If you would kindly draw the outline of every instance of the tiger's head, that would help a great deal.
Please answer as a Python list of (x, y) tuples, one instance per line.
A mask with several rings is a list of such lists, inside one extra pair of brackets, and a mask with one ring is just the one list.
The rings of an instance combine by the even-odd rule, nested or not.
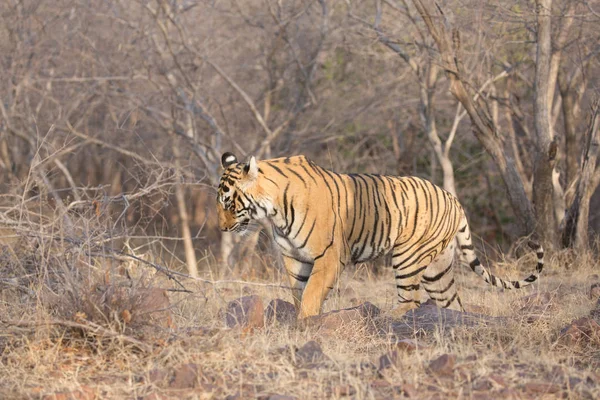
[(217, 191), (217, 210), (220, 230), (225, 231), (231, 231), (240, 233), (245, 231), (250, 221), (267, 217), (270, 202), (260, 181), (258, 162), (252, 156), (247, 163), (239, 163), (236, 156), (229, 152), (225, 152), (221, 158), (221, 163), (224, 170)]

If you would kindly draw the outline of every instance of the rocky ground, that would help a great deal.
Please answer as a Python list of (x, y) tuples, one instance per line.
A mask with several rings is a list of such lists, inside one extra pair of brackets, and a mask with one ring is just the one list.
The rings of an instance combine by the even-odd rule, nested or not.
[[(377, 399), (400, 398), (427, 399), (505, 399), (600, 398), (600, 284), (593, 265), (560, 269), (556, 264), (545, 275), (539, 286), (514, 292), (501, 292), (489, 287), (465, 270), (458, 273), (462, 297), (468, 312), (441, 310), (427, 303), (399, 318), (390, 313), (396, 296), (391, 273), (376, 277), (360, 270), (347, 272), (327, 302), (324, 314), (298, 323), (286, 289), (270, 282), (199, 282), (185, 285), (191, 294), (152, 287), (135, 292), (135, 306), (116, 308), (111, 324), (91, 317), (94, 311), (80, 310), (70, 318), (56, 319), (56, 312), (29, 314), (27, 310), (9, 309), (9, 292), (3, 292), (2, 331), (0, 338), (0, 398), (83, 399), (296, 399), (319, 398)], [(94, 288), (100, 294), (91, 300), (99, 308), (123, 298), (125, 291), (110, 284)], [(526, 270), (515, 265), (504, 265), (496, 270), (500, 275), (523, 276)]]

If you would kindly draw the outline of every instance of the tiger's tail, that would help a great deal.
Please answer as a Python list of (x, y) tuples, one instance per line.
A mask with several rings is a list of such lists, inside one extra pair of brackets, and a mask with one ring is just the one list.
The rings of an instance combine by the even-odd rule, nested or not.
[(518, 289), (530, 285), (538, 279), (544, 267), (544, 251), (541, 245), (533, 241), (528, 242), (529, 247), (536, 252), (537, 258), (537, 264), (536, 271), (525, 279), (517, 281), (508, 281), (497, 277), (489, 272), (481, 263), (475, 254), (474, 247), (471, 240), (471, 233), (466, 218), (463, 218), (463, 224), (456, 236), (461, 253), (461, 257), (468, 263), (472, 270), (484, 279), (488, 283), (494, 286), (505, 289)]

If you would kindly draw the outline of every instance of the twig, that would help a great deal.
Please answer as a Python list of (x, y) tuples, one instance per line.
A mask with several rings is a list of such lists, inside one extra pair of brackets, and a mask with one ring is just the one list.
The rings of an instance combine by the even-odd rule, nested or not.
[[(291, 287), (277, 284), (254, 282), (239, 280), (211, 280), (192, 277), (191, 275), (176, 271), (171, 270), (166, 267), (160, 265), (143, 259), (134, 255), (112, 249), (106, 249), (119, 254), (118, 255), (120, 256), (133, 259), (154, 268), (158, 271), (165, 273), (168, 277), (178, 283), (182, 287), (184, 292), (189, 293), (194, 293), (183, 286), (175, 277), (175, 276), (195, 281), (213, 285), (224, 284), (240, 284), (253, 286), (270, 287), (289, 289), (293, 289)], [(89, 253), (93, 256), (107, 257), (107, 254), (95, 253)]]

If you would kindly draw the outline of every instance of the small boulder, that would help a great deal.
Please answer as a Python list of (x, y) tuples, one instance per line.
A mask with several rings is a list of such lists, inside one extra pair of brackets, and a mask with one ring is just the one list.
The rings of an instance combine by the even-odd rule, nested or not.
[(382, 355), (379, 359), (379, 367), (378, 369), (380, 373), (385, 370), (391, 367), (396, 366), (398, 365), (399, 357), (398, 351), (394, 350), (390, 352)]
[(600, 283), (593, 283), (590, 288), (590, 294), (589, 292), (590, 299), (595, 301), (600, 299)]
[(264, 313), (267, 325), (271, 325), (275, 323), (282, 324), (290, 324), (296, 321), (297, 316), (297, 312), (295, 307), (292, 303), (279, 299), (273, 299), (266, 308)]
[(429, 347), (427, 346), (417, 342), (416, 340), (408, 339), (400, 339), (393, 343), (393, 347), (398, 350), (409, 353), (411, 353), (417, 350), (418, 349), (426, 349)]
[(337, 397), (354, 396), (352, 395), (356, 394), (356, 389), (352, 386), (348, 384), (343, 384), (345, 385), (336, 385), (333, 389), (333, 394)]
[(225, 315), (226, 325), (230, 328), (240, 327), (245, 331), (251, 331), (264, 326), (264, 311), (262, 299), (256, 295), (240, 297), (239, 298), (228, 303)]
[(325, 333), (337, 331), (352, 325), (355, 331), (363, 330), (376, 332), (377, 328), (373, 320), (379, 316), (380, 312), (379, 308), (369, 302), (365, 302), (359, 306), (333, 311), (316, 316), (308, 318), (303, 322), (310, 327), (318, 327), (321, 332)]
[(450, 332), (452, 327), (463, 326), (463, 327), (484, 325), (491, 326), (503, 323), (506, 320), (501, 317), (494, 317), (442, 308), (437, 307), (433, 301), (429, 300), (419, 307), (409, 311), (400, 319), (394, 319), (390, 321), (389, 326), (385, 327), (384, 331), (398, 338), (414, 337), (415, 335), (419, 336), (442, 329), (446, 332)]
[(433, 373), (439, 376), (453, 376), (454, 368), (456, 361), (456, 356), (452, 354), (443, 354), (443, 355), (434, 360), (429, 363), (428, 370)]
[(310, 341), (295, 351), (296, 364), (301, 367), (310, 368), (317, 368), (322, 366), (330, 360), (328, 356), (324, 354), (322, 350), (320, 345), (315, 341)]
[(594, 308), (590, 313), (590, 317), (596, 321), (596, 322), (600, 323), (600, 299), (598, 299), (596, 304)]
[(177, 368), (174, 372), (173, 376), (169, 384), (169, 388), (174, 389), (187, 389), (196, 387), (198, 383), (199, 372), (197, 364), (183, 364)]

